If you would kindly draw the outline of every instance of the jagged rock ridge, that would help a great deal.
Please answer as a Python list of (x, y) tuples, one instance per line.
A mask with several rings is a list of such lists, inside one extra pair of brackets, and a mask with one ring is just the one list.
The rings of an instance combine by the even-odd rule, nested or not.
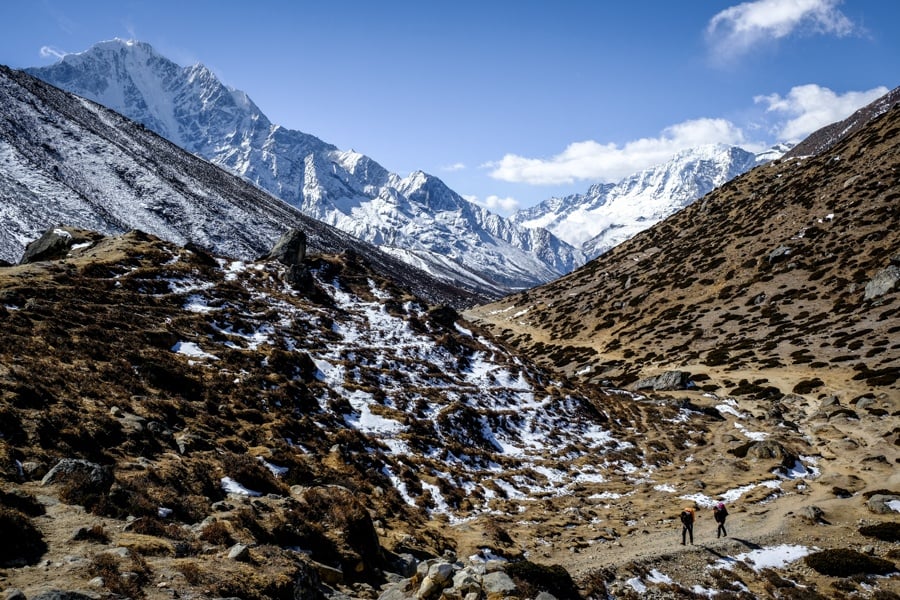
[(433, 176), (418, 171), (405, 178), (389, 172), (370, 158), (352, 151), (341, 151), (313, 136), (272, 124), (245, 93), (224, 86), (203, 64), (183, 68), (156, 53), (149, 44), (117, 40), (98, 44), (84, 53), (67, 55), (54, 65), (27, 70), (33, 75), (69, 91), (101, 103), (141, 123), (179, 145), (252, 182), (313, 217), (378, 246), (440, 278), (470, 286), (477, 285), (494, 294), (547, 282), (585, 262), (581, 252), (545, 231), (530, 231), (463, 199)]

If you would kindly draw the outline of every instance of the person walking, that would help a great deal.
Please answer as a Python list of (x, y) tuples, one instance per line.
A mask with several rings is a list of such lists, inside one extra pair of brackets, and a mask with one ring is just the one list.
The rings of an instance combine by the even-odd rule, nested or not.
[(717, 539), (721, 536), (727, 537), (727, 533), (725, 527), (725, 522), (728, 515), (728, 512), (723, 502), (719, 502), (714, 508), (714, 519), (718, 525), (717, 530)]
[(684, 507), (681, 513), (680, 518), (682, 525), (682, 540), (681, 545), (685, 545), (688, 535), (692, 546), (694, 544), (693, 537), (693, 526), (696, 516), (696, 510), (694, 506)]

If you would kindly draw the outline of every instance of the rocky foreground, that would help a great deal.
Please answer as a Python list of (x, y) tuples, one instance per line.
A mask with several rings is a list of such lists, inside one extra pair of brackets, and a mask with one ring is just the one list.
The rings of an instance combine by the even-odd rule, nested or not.
[[(883, 393), (844, 398), (809, 390), (776, 399), (705, 392), (686, 374), (668, 376), (691, 389), (636, 392), (579, 385), (535, 366), (447, 307), (431, 307), (372, 272), (358, 256), (305, 255), (299, 238), (289, 238), (266, 259), (251, 263), (212, 256), (196, 246), (181, 248), (139, 232), (111, 238), (73, 228), (55, 228), (31, 248), (25, 264), (0, 269), (0, 478), (0, 525), (11, 541), (0, 548), (0, 578), (9, 598), (452, 598), (805, 597), (894, 597), (898, 592), (897, 560), (898, 456), (897, 398)], [(688, 502), (700, 507), (694, 545), (680, 546), (679, 509)], [(721, 498), (731, 511), (727, 538), (715, 539), (709, 507)]]

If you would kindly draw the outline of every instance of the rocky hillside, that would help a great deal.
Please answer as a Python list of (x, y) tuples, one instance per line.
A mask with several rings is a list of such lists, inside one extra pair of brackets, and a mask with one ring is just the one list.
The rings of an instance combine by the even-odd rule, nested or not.
[(704, 375), (703, 387), (712, 392), (780, 398), (798, 388), (850, 397), (885, 394), (895, 399), (900, 393), (900, 311), (900, 253), (900, 108), (896, 107), (819, 156), (771, 162), (733, 180), (691, 206), (558, 281), (474, 310), (471, 314), (534, 359), (591, 382), (611, 381), (622, 386), (665, 370), (680, 369)]
[[(0, 270), (0, 526), (13, 542), (0, 547), (0, 575), (8, 598), (310, 598), (581, 598), (725, 594), (731, 598), (782, 597), (792, 588), (808, 598), (834, 597), (832, 592), (899, 592), (898, 579), (874, 577), (894, 570), (896, 533), (882, 515), (900, 499), (890, 488), (896, 430), (884, 436), (884, 415), (898, 413), (884, 397), (827, 405), (808, 395), (803, 403), (661, 396), (584, 386), (536, 366), (449, 309), (430, 306), (373, 270), (358, 254), (304, 256), (291, 237), (266, 259), (252, 262), (213, 256), (194, 246), (186, 249), (136, 231), (115, 238), (69, 227), (52, 230), (29, 247), (25, 263)], [(686, 502), (701, 506), (695, 545), (679, 546), (678, 510)], [(707, 506), (725, 499), (732, 513), (728, 537), (713, 541)], [(810, 420), (823, 424), (815, 436), (782, 425)], [(836, 560), (853, 559), (850, 573), (831, 572)]]
[(900, 101), (900, 86), (882, 97), (858, 110), (846, 119), (826, 126), (814, 132), (785, 154), (785, 158), (801, 158), (822, 153), (844, 138), (855, 133), (873, 119), (888, 111)]

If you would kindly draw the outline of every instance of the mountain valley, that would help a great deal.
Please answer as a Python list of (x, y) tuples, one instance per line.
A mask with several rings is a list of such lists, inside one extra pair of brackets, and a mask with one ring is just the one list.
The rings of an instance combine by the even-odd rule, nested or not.
[[(789, 156), (754, 167), (576, 269), (573, 249), (470, 208), (437, 179), (418, 173), (401, 180), (362, 155), (341, 151), (300, 132), (249, 124), (240, 134), (310, 151), (291, 185), (302, 183), (305, 208), (283, 202), (261, 189), (271, 162), (239, 174), (233, 147), (219, 149), (232, 174), (173, 144), (201, 143), (235, 111), (261, 115), (244, 94), (223, 87), (201, 66), (186, 69), (147, 54), (185, 104), (144, 104), (146, 126), (17, 71), (0, 67), (0, 463), (0, 579), (6, 600), (170, 599), (435, 600), (694, 598), (900, 598), (900, 336), (900, 105), (891, 100), (808, 156)], [(470, 262), (446, 260), (435, 278), (435, 255), (452, 255), (452, 226), (416, 249), (377, 236), (406, 227), (388, 208), (398, 207), (481, 223), (494, 239), (519, 238), (518, 248), (549, 248), (538, 286), (501, 297), (540, 270), (504, 249), (491, 272), (471, 246)], [(371, 244), (304, 213), (328, 202), (353, 204), (360, 223), (371, 223)], [(679, 514), (686, 505), (698, 510), (692, 539), (684, 541)], [(190, 104), (193, 84), (213, 94), (208, 114)], [(714, 537), (713, 505), (728, 507), (727, 535)], [(97, 77), (95, 93), (119, 94)], [(170, 127), (171, 143), (150, 129)], [(78, 69), (58, 75), (81, 81)]]

